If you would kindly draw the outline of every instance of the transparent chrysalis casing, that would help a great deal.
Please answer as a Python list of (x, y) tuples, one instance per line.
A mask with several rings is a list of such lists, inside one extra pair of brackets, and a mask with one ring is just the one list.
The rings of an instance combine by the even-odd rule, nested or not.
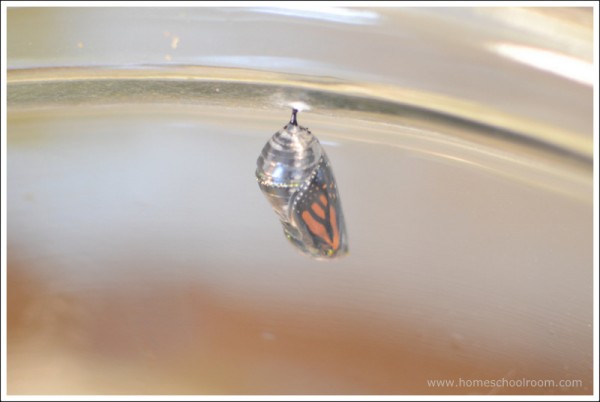
[(338, 189), (328, 157), (318, 140), (308, 129), (297, 124), (296, 115), (297, 111), (293, 110), (291, 121), (272, 136), (263, 149), (257, 161), (256, 176), (261, 190), (278, 215), (287, 238), (301, 251), (315, 258), (333, 258), (346, 254), (348, 250), (346, 229)]

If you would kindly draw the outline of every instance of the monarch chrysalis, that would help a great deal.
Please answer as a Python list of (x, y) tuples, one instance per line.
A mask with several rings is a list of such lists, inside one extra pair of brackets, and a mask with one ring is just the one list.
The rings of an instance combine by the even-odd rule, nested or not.
[(285, 235), (299, 250), (316, 258), (331, 258), (343, 255), (348, 251), (347, 237), (340, 199), (336, 183), (328, 157), (318, 140), (307, 128), (297, 125), (297, 110), (294, 109), (289, 123), (273, 135), (262, 151), (257, 161), (256, 176), (261, 190), (276, 212), (283, 226)]

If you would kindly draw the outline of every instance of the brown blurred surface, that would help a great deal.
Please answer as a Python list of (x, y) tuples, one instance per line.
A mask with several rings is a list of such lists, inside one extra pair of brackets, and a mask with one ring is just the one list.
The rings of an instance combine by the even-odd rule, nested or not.
[(311, 316), (292, 310), (286, 313), (257, 306), (225, 303), (219, 296), (198, 285), (181, 283), (164, 286), (157, 282), (134, 288), (115, 287), (82, 292), (53, 291), (23, 266), (10, 263), (8, 273), (8, 371), (8, 390), (10, 394), (414, 394), (516, 394), (589, 393), (591, 388), (540, 389), (536, 388), (433, 388), (426, 385), (427, 379), (518, 379), (526, 372), (528, 378), (559, 379), (550, 368), (523, 362), (520, 356), (508, 356), (496, 361), (486, 361), (461, 346), (460, 338), (452, 339), (445, 351), (422, 341), (426, 338), (417, 328), (405, 328), (401, 338), (374, 332), (368, 321), (362, 322), (351, 316), (336, 316), (326, 310)]

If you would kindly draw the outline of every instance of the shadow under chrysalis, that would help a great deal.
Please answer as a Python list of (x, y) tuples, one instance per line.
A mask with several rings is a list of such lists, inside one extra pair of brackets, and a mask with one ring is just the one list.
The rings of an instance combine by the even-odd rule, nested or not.
[(323, 148), (316, 137), (306, 128), (297, 124), (297, 110), (294, 109), (289, 123), (273, 135), (263, 149), (257, 161), (256, 176), (261, 190), (277, 214), (283, 226), (285, 235), (300, 251), (313, 257), (329, 259), (341, 256), (348, 252), (348, 242), (339, 193), (329, 160)]

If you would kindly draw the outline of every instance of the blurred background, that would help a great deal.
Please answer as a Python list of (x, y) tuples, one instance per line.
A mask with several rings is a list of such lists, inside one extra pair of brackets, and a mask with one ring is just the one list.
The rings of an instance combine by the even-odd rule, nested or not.
[[(593, 16), (591, 8), (338, 8), (286, 6), (275, 7), (217, 8), (8, 8), (8, 90), (8, 394), (592, 394), (593, 108)], [(320, 139), (331, 160), (340, 191), (350, 242), (350, 255), (332, 262), (315, 261), (297, 253), (284, 237), (279, 223), (255, 182), (256, 160), (266, 140), (289, 120), (289, 103), (299, 101), (311, 106), (298, 117)], [(556, 383), (524, 387), (434, 386), (428, 381), (437, 380), (550, 380)]]

